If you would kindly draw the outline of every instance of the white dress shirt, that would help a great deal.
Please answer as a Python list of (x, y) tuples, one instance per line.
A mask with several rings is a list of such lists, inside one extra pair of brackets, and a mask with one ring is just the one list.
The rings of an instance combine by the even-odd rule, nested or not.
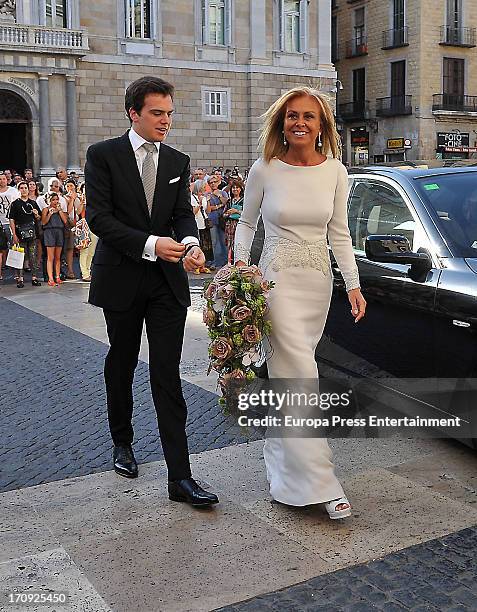
[[(145, 143), (148, 142), (131, 127), (129, 133), (129, 137), (135, 156), (140, 176), (142, 176), (142, 169), (143, 163), (147, 154), (146, 150), (141, 146)], [(158, 236), (150, 235), (145, 244), (142, 256), (145, 259), (152, 261), (156, 261), (157, 257), (155, 249)], [(153, 153), (153, 158), (157, 174), (160, 146), (160, 142), (153, 142), (157, 149)], [(187, 236), (180, 242), (183, 244), (194, 244), (199, 245), (199, 241), (194, 236)]]

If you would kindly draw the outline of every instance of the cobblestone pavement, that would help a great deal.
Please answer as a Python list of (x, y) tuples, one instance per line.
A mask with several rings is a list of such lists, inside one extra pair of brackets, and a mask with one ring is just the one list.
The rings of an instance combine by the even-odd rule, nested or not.
[(477, 527), (467, 529), (388, 555), (381, 559), (320, 576), (299, 584), (240, 603), (220, 608), (220, 612), (319, 612), (364, 612), (379, 611), (394, 612), (410, 610), (417, 612), (452, 612), (477, 610)]
[[(0, 392), (0, 491), (8, 490), (111, 469), (111, 442), (107, 424), (106, 401), (102, 370), (107, 347), (102, 343), (5, 299), (0, 298), (2, 325), (0, 336), (0, 353), (2, 357)], [(188, 431), (190, 452), (196, 453), (258, 438), (258, 434), (249, 434), (247, 438), (231, 418), (226, 418), (221, 412), (215, 395), (195, 385), (183, 381), (184, 394), (189, 408)], [(134, 386), (135, 408), (134, 418), (135, 436), (134, 447), (139, 463), (154, 461), (163, 458), (149, 384), (148, 365), (140, 361), (136, 371)]]
[[(111, 469), (111, 443), (107, 425), (106, 402), (102, 368), (107, 346), (100, 342), (1, 297), (2, 326), (0, 336), (0, 437), (0, 492)], [(477, 527), (473, 527), (384, 556), (380, 559), (319, 576), (302, 583), (219, 609), (223, 612), (281, 612), (294, 611), (359, 612), (412, 610), (418, 612), (445, 612), (477, 610)], [(233, 420), (222, 416), (215, 395), (195, 385), (183, 381), (184, 394), (189, 408), (188, 430), (190, 449), (194, 453), (242, 442), (246, 439)], [(162, 458), (156, 418), (149, 387), (148, 365), (140, 361), (136, 373), (134, 386), (135, 408), (135, 450), (139, 462), (151, 462)], [(205, 278), (190, 278), (193, 311), (200, 311), (203, 303), (200, 293)], [(249, 432), (249, 439), (257, 439), (260, 434)]]

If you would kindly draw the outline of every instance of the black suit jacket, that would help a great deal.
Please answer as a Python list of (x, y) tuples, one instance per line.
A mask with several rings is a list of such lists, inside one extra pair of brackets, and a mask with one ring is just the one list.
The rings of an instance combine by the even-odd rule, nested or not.
[[(176, 264), (159, 259), (153, 263), (142, 258), (145, 243), (150, 235), (170, 237), (180, 241), (187, 236), (198, 237), (198, 232), (190, 201), (189, 181), (190, 173), (190, 160), (188, 156), (162, 143), (160, 147), (158, 167), (152, 214), (148, 210), (145, 195), (135, 156), (127, 133), (120, 137), (97, 143), (88, 148), (85, 169), (86, 193), (86, 217), (90, 228), (99, 238), (93, 262), (92, 277), (89, 298), (91, 304), (110, 310), (123, 311), (130, 308), (136, 295), (147, 266), (160, 266), (171, 290), (179, 302), (185, 306), (191, 305), (187, 276), (180, 261)], [(176, 182), (169, 182), (179, 177)]]

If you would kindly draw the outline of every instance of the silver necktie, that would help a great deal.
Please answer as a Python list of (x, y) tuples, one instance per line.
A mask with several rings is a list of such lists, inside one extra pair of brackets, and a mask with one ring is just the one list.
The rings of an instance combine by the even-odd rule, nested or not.
[(153, 155), (155, 151), (157, 151), (156, 145), (151, 143), (145, 143), (141, 146), (146, 150), (147, 153), (142, 166), (142, 180), (149, 213), (151, 215), (156, 182), (156, 175), (157, 173)]

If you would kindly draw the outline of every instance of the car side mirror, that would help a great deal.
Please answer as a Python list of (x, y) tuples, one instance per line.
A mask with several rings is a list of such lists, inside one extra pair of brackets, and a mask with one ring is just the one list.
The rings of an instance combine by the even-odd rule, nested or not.
[(389, 263), (410, 264), (420, 268), (427, 268), (429, 271), (432, 267), (432, 262), (428, 253), (424, 252), (413, 252), (408, 239), (401, 235), (369, 235), (365, 241), (365, 249), (366, 255), (369, 260), (383, 263)]

